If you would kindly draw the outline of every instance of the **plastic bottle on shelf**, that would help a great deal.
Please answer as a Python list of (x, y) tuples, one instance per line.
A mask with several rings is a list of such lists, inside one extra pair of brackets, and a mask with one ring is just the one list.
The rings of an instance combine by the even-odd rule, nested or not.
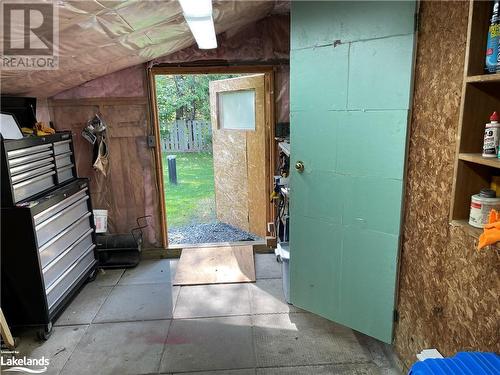
[(490, 25), (488, 31), (486, 52), (485, 67), (488, 73), (492, 73), (499, 72), (500, 66), (500, 8), (500, 0), (495, 0), (493, 6), (493, 10)]
[(483, 150), (482, 156), (486, 158), (493, 158), (498, 157), (500, 124), (498, 122), (498, 116), (496, 112), (492, 112), (494, 113), (490, 116), (490, 122), (486, 124), (484, 135)]

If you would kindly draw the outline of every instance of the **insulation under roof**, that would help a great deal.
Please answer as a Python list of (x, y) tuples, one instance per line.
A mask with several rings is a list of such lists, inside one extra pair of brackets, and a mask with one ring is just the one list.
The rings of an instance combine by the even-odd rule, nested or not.
[[(12, 94), (42, 97), (48, 97), (101, 76), (178, 51), (193, 44), (194, 40), (182, 14), (181, 7), (177, 0), (152, 1), (128, 0), (110, 1), (102, 0), (68, 1), (56, 1), (59, 12), (59, 68), (55, 70), (36, 71), (2, 70), (1, 75), (1, 89), (3, 94)], [(237, 28), (256, 21), (271, 13), (276, 5), (274, 1), (216, 1), (212, 4), (216, 33), (220, 33), (232, 28)]]

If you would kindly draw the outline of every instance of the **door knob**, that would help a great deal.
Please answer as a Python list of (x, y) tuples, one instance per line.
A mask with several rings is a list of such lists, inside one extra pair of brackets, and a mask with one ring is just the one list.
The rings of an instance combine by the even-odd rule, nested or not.
[(295, 165), (295, 169), (300, 173), (302, 173), (303, 172), (305, 167), (304, 168), (304, 163), (301, 161), (297, 161)]

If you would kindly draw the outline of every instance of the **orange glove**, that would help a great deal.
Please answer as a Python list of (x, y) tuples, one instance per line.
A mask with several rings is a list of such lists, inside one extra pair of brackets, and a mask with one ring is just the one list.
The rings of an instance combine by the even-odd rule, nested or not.
[(485, 224), (483, 233), (479, 236), (478, 250), (479, 250), (485, 247), (493, 244), (500, 241), (500, 214), (496, 210), (492, 209), (489, 214), (488, 224)]
[(499, 212), (494, 209), (492, 209), (489, 214), (488, 219), (488, 223), (490, 224), (494, 223), (498, 221), (500, 221), (500, 216)]

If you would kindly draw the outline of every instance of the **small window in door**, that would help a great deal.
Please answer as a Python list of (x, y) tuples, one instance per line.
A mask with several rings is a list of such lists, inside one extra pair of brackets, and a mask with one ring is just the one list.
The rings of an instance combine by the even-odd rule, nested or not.
[(255, 90), (246, 90), (222, 92), (218, 93), (219, 125), (220, 129), (241, 130), (250, 130), (255, 131)]

